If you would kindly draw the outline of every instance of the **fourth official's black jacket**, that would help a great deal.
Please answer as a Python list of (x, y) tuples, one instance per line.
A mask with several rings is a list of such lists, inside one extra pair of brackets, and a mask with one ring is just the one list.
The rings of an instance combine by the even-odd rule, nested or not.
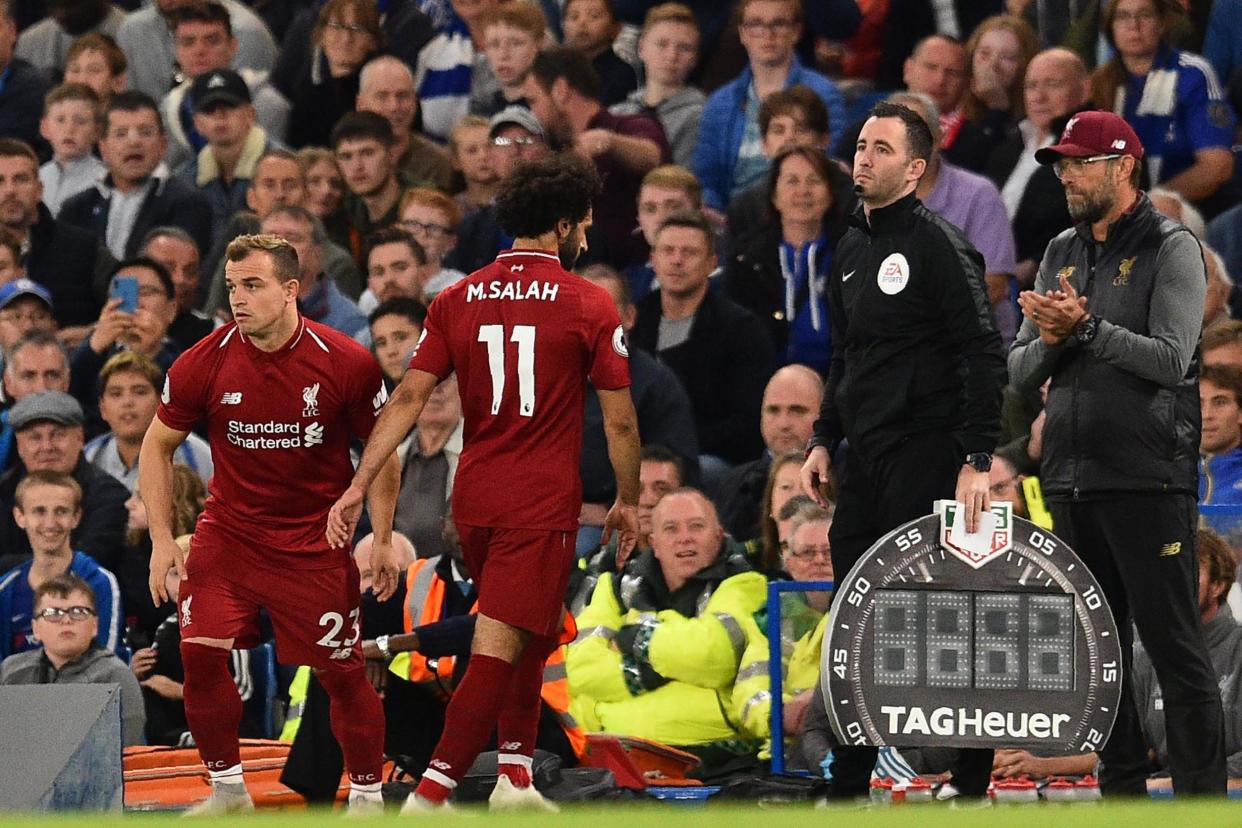
[(872, 210), (868, 220), (860, 206), (850, 218), (851, 228), (839, 242), (828, 285), (833, 343), (833, 354), (825, 397), (811, 443), (832, 449), (847, 437), (852, 451), (866, 458), (877, 458), (913, 434), (939, 430), (954, 434), (963, 453), (992, 451), (997, 443), (1001, 390), (1005, 382), (1005, 364), (1000, 337), (994, 325), (983, 279), (983, 259), (959, 231), (911, 194), (888, 206)]

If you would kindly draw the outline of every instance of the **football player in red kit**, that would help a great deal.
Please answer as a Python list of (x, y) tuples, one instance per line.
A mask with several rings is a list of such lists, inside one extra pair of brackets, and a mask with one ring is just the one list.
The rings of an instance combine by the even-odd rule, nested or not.
[[(311, 665), (331, 699), (331, 726), (341, 746), (351, 782), (350, 811), (379, 811), (384, 727), (382, 704), (365, 675), (360, 645), (359, 574), (347, 551), (330, 546), (324, 533), (329, 510), (353, 477), (349, 441), (368, 438), (387, 399), (379, 366), (367, 350), (348, 337), (302, 317), (296, 306), (299, 270), (295, 248), (275, 235), (235, 238), (226, 251), (226, 281), (234, 322), (218, 329), (179, 357), (168, 371), (160, 405), (140, 453), (139, 488), (148, 513), (152, 546), (149, 587), (156, 603), (166, 600), (165, 575), (174, 566), (182, 575), (178, 609), (185, 676), (184, 701), (188, 724), (212, 781), (212, 795), (199, 809), (210, 814), (253, 808), (242, 778), (238, 741), (242, 705), (228, 670), (229, 650), (257, 645), (259, 608), (269, 611), (282, 663)], [(170, 532), (173, 451), (200, 420), (206, 421), (215, 467), (204, 512), (196, 525), (189, 556), (184, 559)], [(382, 600), (392, 595), (398, 577), (389, 540), (400, 470), (390, 452), (381, 464), (369, 503), (375, 534), (375, 591)]]
[(496, 203), (500, 225), (515, 238), (513, 249), (500, 253), (494, 262), (439, 294), (428, 310), (424, 332), (402, 380), (376, 426), (351, 486), (329, 516), (329, 532), (337, 541), (350, 535), (371, 480), (413, 425), (434, 386), (455, 370), (463, 403), (464, 441), (452, 496), (452, 510), (479, 597), (479, 613), (468, 668), (447, 709), (444, 734), (406, 810), (441, 807), (495, 730), (500, 751), (500, 777), (490, 801), (493, 808), (554, 808), (532, 786), (530, 769), (538, 722), (543, 666), (561, 638), (564, 595), (573, 558), (581, 501), (579, 466), (587, 379), (599, 395), (619, 495), (605, 522), (605, 539), (617, 529), (626, 554), (636, 540), (639, 451), (637, 421), (629, 391), (628, 355), (618, 313), (608, 291), (567, 271), (583, 248), (599, 183), (591, 164), (567, 153), (519, 165), (506, 180)]

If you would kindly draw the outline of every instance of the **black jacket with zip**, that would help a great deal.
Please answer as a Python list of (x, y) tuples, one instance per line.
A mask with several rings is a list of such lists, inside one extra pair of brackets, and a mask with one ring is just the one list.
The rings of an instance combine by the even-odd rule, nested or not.
[(999, 436), (1001, 391), (1005, 383), (1005, 365), (1000, 336), (993, 321), (983, 278), (983, 258), (957, 228), (923, 205), (912, 193), (885, 207), (872, 210), (868, 219), (860, 206), (850, 218), (851, 227), (838, 244), (828, 285), (834, 351), (825, 396), (811, 442), (834, 450), (843, 437), (849, 439), (851, 451), (869, 460), (899, 446), (910, 435), (934, 431), (953, 433), (963, 454), (993, 451)]
[(1051, 242), (1040, 266), (1034, 290), (1059, 289), (1059, 277), (1063, 272), (1080, 295), (1087, 296), (1087, 311), (1100, 320), (1096, 337), (1086, 346), (1071, 337), (1057, 346), (1046, 345), (1032, 321), (1025, 320), (1008, 358), (1013, 385), (1020, 391), (1037, 388), (1049, 377), (1040, 479), (1045, 494), (1052, 499), (1099, 496), (1114, 492), (1162, 492), (1197, 493), (1200, 419), (1197, 352), (1206, 287), (1206, 272), (1200, 245), (1188, 229), (1158, 213), (1142, 193), (1133, 207), (1109, 227), (1105, 242), (1097, 242), (1085, 222), (1063, 232)]

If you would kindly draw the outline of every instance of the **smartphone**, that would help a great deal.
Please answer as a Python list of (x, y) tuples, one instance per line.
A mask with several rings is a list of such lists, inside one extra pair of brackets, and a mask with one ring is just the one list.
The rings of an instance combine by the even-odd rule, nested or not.
[(113, 278), (110, 293), (110, 298), (118, 298), (122, 300), (118, 310), (132, 314), (138, 309), (138, 302), (139, 290), (137, 276), (119, 274)]

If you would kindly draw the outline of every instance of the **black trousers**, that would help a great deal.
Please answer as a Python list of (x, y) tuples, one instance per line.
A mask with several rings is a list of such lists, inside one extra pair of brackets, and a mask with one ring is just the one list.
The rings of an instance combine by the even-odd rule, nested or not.
[(1133, 494), (1110, 499), (1078, 501), (1049, 501), (1056, 534), (1073, 548), (1101, 585), (1119, 629), (1124, 663), (1121, 701), (1113, 730), (1102, 750), (1101, 790), (1107, 794), (1144, 796), (1149, 764), (1131, 679), (1133, 624), (1154, 666), (1163, 695), (1170, 769), (1177, 794), (1226, 794), (1226, 770), (1223, 714), (1217, 681), (1203, 634), (1198, 607), (1198, 567), (1195, 546), (1197, 507), (1192, 496), (1180, 494)]
[[(309, 683), (302, 719), (281, 777), (281, 782), (313, 802), (324, 803), (334, 801), (344, 767), (343, 754), (331, 730), (329, 697), (313, 674)], [(409, 774), (421, 775), (432, 758), (433, 751), (443, 733), (446, 701), (422, 686), (390, 676), (383, 697), (386, 722), (385, 755), (396, 759)], [(564, 767), (576, 767), (577, 758), (555, 712), (546, 702), (542, 702), (535, 748), (560, 755)], [(496, 742), (493, 734), (485, 750), (496, 750)]]
[[(851, 449), (839, 483), (840, 493), (829, 535), (835, 580), (840, 583), (858, 560), (884, 534), (905, 523), (932, 513), (935, 499), (954, 499), (957, 479), (965, 456), (951, 433), (933, 432), (912, 436), (895, 449), (875, 458), (868, 458)], [(832, 768), (832, 797), (847, 798), (867, 793), (878, 748), (842, 745), (835, 747)], [(960, 750), (952, 767), (954, 786), (970, 797), (987, 793), (993, 761), (993, 751), (985, 749)]]

